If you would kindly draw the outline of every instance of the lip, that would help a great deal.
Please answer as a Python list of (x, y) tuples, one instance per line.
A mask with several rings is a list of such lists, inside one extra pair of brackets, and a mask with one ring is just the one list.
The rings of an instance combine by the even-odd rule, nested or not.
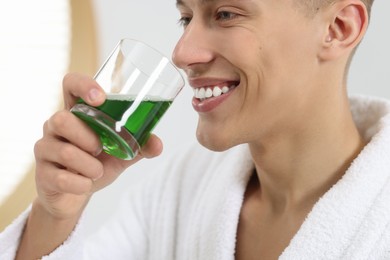
[[(193, 97), (192, 101), (192, 105), (195, 111), (199, 113), (205, 113), (209, 112), (213, 110), (225, 101), (234, 92), (235, 88), (230, 90), (230, 91), (226, 93), (216, 97), (212, 97), (204, 100), (200, 100), (197, 98)], [(189, 83), (194, 89), (203, 87), (212, 86), (230, 86), (233, 84), (237, 86), (239, 85), (239, 80), (225, 79), (205, 78), (199, 79), (189, 79)]]
[(209, 86), (214, 86), (219, 85), (228, 84), (228, 86), (233, 83), (237, 83), (240, 81), (237, 79), (229, 79), (207, 78), (191, 78), (188, 80), (191, 87), (195, 88), (199, 88)]

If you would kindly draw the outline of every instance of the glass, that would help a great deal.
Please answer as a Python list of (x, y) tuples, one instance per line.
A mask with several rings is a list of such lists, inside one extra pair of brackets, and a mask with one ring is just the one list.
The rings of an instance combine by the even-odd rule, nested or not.
[(153, 129), (170, 106), (175, 98), (184, 86), (184, 80), (181, 74), (169, 59), (153, 48), (139, 41), (130, 39), (122, 39), (94, 77), (98, 84), (103, 88), (107, 95), (105, 103), (98, 107), (91, 107), (80, 99), (71, 111), (90, 126), (99, 136), (105, 152), (116, 157), (126, 160), (130, 160), (138, 154), (141, 148), (147, 141)]

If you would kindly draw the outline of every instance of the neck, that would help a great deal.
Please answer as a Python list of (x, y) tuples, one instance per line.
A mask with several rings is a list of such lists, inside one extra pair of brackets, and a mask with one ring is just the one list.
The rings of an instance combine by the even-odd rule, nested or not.
[(270, 204), (273, 209), (282, 212), (292, 208), (299, 209), (303, 207), (311, 208), (316, 201), (343, 176), (352, 161), (358, 154), (363, 147), (364, 143), (352, 119), (347, 98), (339, 102), (329, 102), (331, 106), (322, 103), (318, 111), (311, 110), (309, 115), (302, 116), (298, 119), (294, 119), (296, 127), (285, 127), (278, 131), (273, 131), (272, 136), (264, 139), (260, 142), (254, 142), (249, 144), (252, 156), (254, 160), (259, 184), (258, 195)]

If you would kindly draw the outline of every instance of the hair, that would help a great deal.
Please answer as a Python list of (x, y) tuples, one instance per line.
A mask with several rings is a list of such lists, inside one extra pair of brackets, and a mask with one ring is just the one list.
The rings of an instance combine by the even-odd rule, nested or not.
[[(306, 12), (310, 15), (313, 15), (318, 12), (318, 10), (333, 4), (339, 0), (294, 0), (294, 2)], [(369, 18), (370, 18), (371, 10), (374, 0), (359, 0), (365, 4)]]

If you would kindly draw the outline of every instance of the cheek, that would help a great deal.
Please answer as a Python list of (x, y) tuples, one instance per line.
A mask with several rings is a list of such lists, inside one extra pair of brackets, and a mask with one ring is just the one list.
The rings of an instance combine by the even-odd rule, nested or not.
[(277, 63), (272, 58), (268, 59), (259, 51), (257, 57), (252, 56), (250, 62), (244, 69), (244, 81), (239, 92), (240, 109), (237, 115), (237, 122), (235, 127), (239, 128), (243, 138), (248, 141), (263, 137), (272, 134), (273, 130), (277, 129), (281, 122), (284, 122), (292, 116), (290, 111), (294, 111), (294, 106), (298, 92), (289, 86), (289, 77), (282, 75)]
[(312, 40), (313, 36), (310, 36), (302, 32), (295, 30), (288, 31), (284, 30), (269, 36), (270, 40), (264, 43), (263, 50), (264, 67), (267, 69), (266, 74), (267, 77), (272, 77), (278, 79), (282, 82), (288, 83), (289, 86), (300, 85), (303, 79), (310, 75), (310, 71), (316, 67), (317, 62), (315, 44)]

